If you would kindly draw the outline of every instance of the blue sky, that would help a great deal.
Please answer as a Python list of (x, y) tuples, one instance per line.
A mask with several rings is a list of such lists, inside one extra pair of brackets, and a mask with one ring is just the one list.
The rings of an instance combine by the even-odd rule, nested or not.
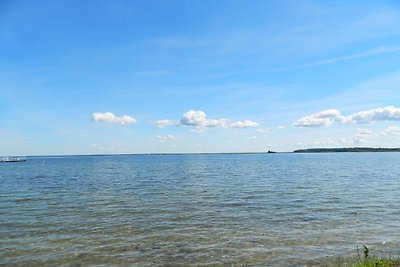
[(373, 146), (400, 147), (400, 3), (396, 1), (195, 1), (177, 0), (119, 1), (37, 1), (1, 0), (0, 6), (0, 155), (86, 154), (109, 153), (144, 153), (282, 151), (311, 147)]

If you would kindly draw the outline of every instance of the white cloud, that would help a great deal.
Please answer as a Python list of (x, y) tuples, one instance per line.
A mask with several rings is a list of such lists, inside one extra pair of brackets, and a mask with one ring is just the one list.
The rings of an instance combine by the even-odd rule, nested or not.
[(340, 111), (335, 109), (327, 109), (329, 110), (324, 110), (314, 114), (300, 118), (293, 125), (296, 127), (309, 127), (326, 126), (330, 126), (337, 118), (341, 116)]
[(315, 145), (322, 146), (329, 146), (348, 145), (358, 145), (368, 143), (368, 141), (362, 137), (358, 136), (352, 136), (348, 137), (343, 137), (338, 139), (326, 138), (322, 140), (315, 140), (314, 143)]
[(156, 123), (156, 127), (161, 128), (166, 128), (168, 126), (176, 124), (176, 122), (171, 120), (167, 120), (167, 119), (165, 120), (158, 120)]
[(158, 136), (159, 141), (164, 143), (175, 140), (176, 138), (177, 140), (177, 136), (171, 135), (167, 135), (165, 136)]
[(400, 135), (400, 127), (392, 126), (391, 126), (387, 127), (387, 128), (383, 130), (381, 134), (386, 136), (387, 135)]
[(230, 125), (230, 128), (243, 128), (254, 127), (258, 127), (261, 125), (257, 122), (256, 122), (249, 120), (245, 120), (243, 121), (238, 121)]
[(356, 136), (360, 137), (363, 136), (368, 136), (373, 134), (374, 133), (370, 130), (365, 128), (357, 128), (357, 131)]
[(257, 140), (259, 138), (256, 136), (250, 136), (245, 139), (253, 140)]
[(386, 107), (363, 111), (347, 116), (340, 120), (340, 122), (345, 123), (359, 124), (362, 123), (369, 123), (375, 121), (400, 121), (400, 108), (397, 108), (393, 106), (388, 106)]
[(126, 115), (121, 116), (117, 116), (110, 112), (106, 112), (102, 113), (100, 112), (96, 112), (92, 114), (92, 119), (96, 122), (104, 122), (117, 123), (123, 126), (125, 125), (132, 124), (136, 123), (136, 119), (130, 116)]
[(367, 143), (367, 140), (364, 139), (360, 137), (356, 136), (355, 137), (345, 138), (340, 138), (339, 140), (341, 144), (348, 145), (357, 145), (365, 143)]
[(229, 119), (225, 118), (217, 119), (211, 119), (207, 117), (206, 113), (200, 110), (197, 111), (193, 110), (189, 110), (183, 114), (180, 120), (176, 121), (170, 120), (160, 120), (155, 123), (158, 128), (164, 128), (171, 125), (180, 126), (189, 126), (195, 128), (190, 131), (198, 133), (204, 132), (206, 128), (216, 127), (227, 128), (232, 128), (241, 129), (251, 127), (259, 127), (260, 123), (250, 120), (238, 121), (228, 125)]
[(388, 107), (379, 108), (368, 110), (362, 111), (346, 116), (342, 116), (339, 110), (332, 109), (330, 110), (326, 110), (301, 118), (296, 121), (293, 125), (297, 127), (308, 127), (325, 126), (329, 126), (335, 122), (335, 121), (344, 124), (359, 124), (368, 123), (376, 121), (400, 121), (400, 109), (393, 106), (386, 106)]
[(183, 125), (187, 126), (204, 127), (225, 127), (225, 125), (228, 121), (228, 119), (208, 119), (203, 111), (199, 111), (189, 110), (189, 111), (183, 114), (181, 119), (180, 120), (180, 124)]

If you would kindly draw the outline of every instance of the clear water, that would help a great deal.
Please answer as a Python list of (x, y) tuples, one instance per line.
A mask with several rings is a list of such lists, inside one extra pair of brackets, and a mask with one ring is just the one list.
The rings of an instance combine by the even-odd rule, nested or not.
[(58, 158), (40, 157), (30, 158), (24, 163), (0, 163), (0, 265), (14, 266), (97, 265), (110, 266), (205, 266), (301, 266), (326, 265), (341, 256), (347, 256), (356, 252), (356, 246), (368, 245), (374, 254), (385, 253), (396, 257), (400, 251), (400, 153), (334, 153), (329, 154), (183, 155), (62, 157)]

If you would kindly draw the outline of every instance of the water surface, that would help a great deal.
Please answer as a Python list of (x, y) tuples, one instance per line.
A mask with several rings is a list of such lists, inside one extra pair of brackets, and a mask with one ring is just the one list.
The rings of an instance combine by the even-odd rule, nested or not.
[(30, 157), (26, 163), (0, 164), (0, 265), (17, 266), (91, 265), (138, 266), (159, 266), (163, 265), (182, 266), (226, 265), (231, 266), (300, 266), (325, 265), (340, 256), (347, 256), (356, 252), (356, 246), (368, 245), (374, 254), (385, 253), (395, 256), (399, 254), (400, 230), (400, 173), (398, 153), (329, 153), (325, 154), (252, 154), (91, 156), (67, 157)]

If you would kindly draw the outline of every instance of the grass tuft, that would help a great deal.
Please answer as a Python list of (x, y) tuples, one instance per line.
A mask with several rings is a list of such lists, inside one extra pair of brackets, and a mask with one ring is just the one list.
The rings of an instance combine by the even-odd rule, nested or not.
[(352, 263), (348, 263), (341, 266), (342, 267), (400, 267), (400, 259), (392, 259), (382, 258), (372, 257), (368, 259), (361, 262)]
[(369, 251), (368, 247), (364, 245), (364, 259), (361, 259), (357, 246), (357, 250), (358, 256), (357, 258), (352, 258), (344, 261), (345, 263), (339, 266), (342, 267), (400, 267), (400, 258), (396, 258), (396, 259), (380, 257), (372, 256), (369, 255)]

